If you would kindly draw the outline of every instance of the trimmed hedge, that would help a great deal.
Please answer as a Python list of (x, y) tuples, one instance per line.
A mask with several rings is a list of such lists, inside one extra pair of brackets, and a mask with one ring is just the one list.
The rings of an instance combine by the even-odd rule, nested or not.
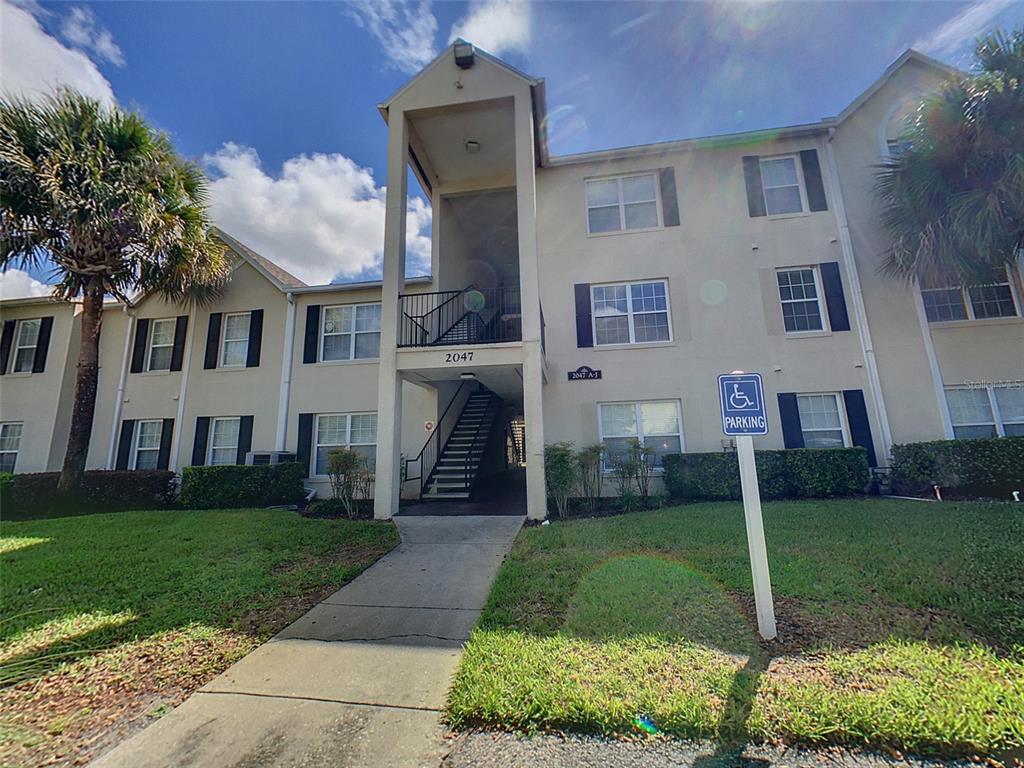
[(893, 445), (892, 485), (896, 493), (908, 495), (930, 493), (932, 485), (937, 483), (946, 491), (958, 496), (981, 496), (1009, 499), (1013, 490), (1024, 491), (1024, 437), (946, 440)]
[(164, 509), (173, 505), (176, 497), (176, 477), (174, 472), (161, 470), (127, 471), (96, 470), (84, 472), (81, 488), (69, 498), (63, 498), (57, 493), (58, 472), (15, 474), (1, 483), (3, 509), (1, 515), (6, 519), (23, 519), (116, 511)]
[[(854, 495), (865, 491), (871, 477), (865, 449), (859, 447), (836, 449), (797, 449), (755, 451), (761, 497), (765, 499), (782, 499)], [(674, 500), (734, 500), (742, 498), (737, 455), (731, 452), (673, 454), (664, 457), (664, 479), (666, 490)]]
[(258, 507), (299, 502), (305, 495), (303, 484), (306, 474), (305, 466), (297, 462), (288, 462), (275, 465), (245, 465), (191, 466), (185, 467), (182, 474), (181, 502), (184, 507), (196, 509), (234, 508), (253, 506)]

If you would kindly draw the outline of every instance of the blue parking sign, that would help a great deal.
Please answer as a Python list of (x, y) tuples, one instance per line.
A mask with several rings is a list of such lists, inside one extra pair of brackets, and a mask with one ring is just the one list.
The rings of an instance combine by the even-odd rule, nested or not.
[(751, 374), (724, 374), (718, 376), (718, 383), (723, 431), (726, 436), (756, 435), (766, 435), (768, 430), (761, 374)]

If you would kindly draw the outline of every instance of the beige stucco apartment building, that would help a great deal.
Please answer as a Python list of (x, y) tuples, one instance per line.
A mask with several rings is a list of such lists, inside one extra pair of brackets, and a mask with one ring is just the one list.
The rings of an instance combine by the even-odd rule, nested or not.
[[(806, 125), (558, 157), (548, 154), (544, 84), (459, 41), (379, 107), (387, 125), (388, 167), (383, 279), (379, 283), (309, 286), (223, 232), (236, 263), (227, 290), (214, 306), (195, 309), (168, 305), (156, 297), (106, 308), (103, 324), (99, 397), (88, 461), (89, 468), (146, 468), (298, 458), (309, 467), (309, 487), (329, 494), (322, 466), (331, 447), (350, 445), (376, 464), (375, 508), (378, 518), (394, 515), (401, 497), (462, 498), (510, 460), (525, 464), (528, 514), (546, 516), (542, 455), (545, 442), (603, 443), (610, 451), (636, 438), (662, 453), (727, 450), (718, 412), (716, 375), (739, 369), (764, 374), (771, 433), (755, 440), (759, 448), (862, 445), (879, 468), (887, 465), (893, 443), (958, 437), (1024, 435), (1024, 287), (1019, 263), (987, 287), (905, 286), (884, 278), (877, 269), (886, 244), (871, 186), (877, 164), (900, 147), (904, 119), (924, 95), (954, 73), (937, 62), (909, 50), (839, 116)], [(78, 339), (77, 308), (40, 299), (3, 301), (0, 397), (0, 468), (29, 472), (59, 469), (67, 436)], [(409, 167), (430, 199), (433, 211), (431, 277), (405, 278), (405, 218)]]

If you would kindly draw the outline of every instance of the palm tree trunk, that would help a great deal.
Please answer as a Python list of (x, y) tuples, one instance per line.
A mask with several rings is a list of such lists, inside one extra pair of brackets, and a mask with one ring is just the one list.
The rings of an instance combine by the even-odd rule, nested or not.
[(99, 362), (99, 345), (102, 317), (104, 293), (102, 281), (94, 277), (92, 283), (85, 289), (83, 302), (81, 343), (78, 357), (73, 412), (65, 457), (58, 485), (58, 492), (69, 493), (78, 489), (84, 472), (93, 424), (98, 384)]

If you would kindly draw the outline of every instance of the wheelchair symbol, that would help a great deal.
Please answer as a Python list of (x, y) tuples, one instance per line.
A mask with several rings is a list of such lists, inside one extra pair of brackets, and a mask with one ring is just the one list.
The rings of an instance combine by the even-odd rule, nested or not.
[(757, 408), (757, 403), (749, 399), (745, 392), (741, 391), (738, 383), (732, 383), (732, 392), (729, 396), (729, 405), (732, 410), (745, 410)]

